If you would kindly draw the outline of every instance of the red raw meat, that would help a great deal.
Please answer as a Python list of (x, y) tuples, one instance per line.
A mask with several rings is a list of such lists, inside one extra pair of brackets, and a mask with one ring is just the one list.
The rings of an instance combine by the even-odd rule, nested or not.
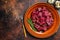
[(50, 27), (53, 22), (53, 18), (51, 12), (45, 7), (40, 7), (36, 9), (30, 14), (32, 14), (31, 17), (33, 23), (35, 28), (36, 28), (38, 32), (43, 30), (44, 31), (45, 31)]

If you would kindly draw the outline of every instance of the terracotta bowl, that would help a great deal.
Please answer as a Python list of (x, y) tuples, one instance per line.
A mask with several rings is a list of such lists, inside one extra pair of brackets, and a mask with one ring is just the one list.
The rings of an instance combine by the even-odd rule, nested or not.
[[(51, 5), (47, 3), (38, 3), (34, 5), (33, 5), (29, 8), (28, 9), (26, 12), (24, 16), (24, 23), (27, 30), (32, 36), (39, 38), (46, 38), (51, 36), (55, 33), (56, 33), (59, 27), (59, 15), (56, 9)], [(29, 17), (30, 19), (31, 13), (34, 9), (38, 8), (39, 7), (47, 7), (48, 10), (49, 8), (49, 12), (50, 10), (54, 18), (54, 21), (50, 29), (42, 33), (38, 33), (32, 30), (29, 23), (27, 21)]]

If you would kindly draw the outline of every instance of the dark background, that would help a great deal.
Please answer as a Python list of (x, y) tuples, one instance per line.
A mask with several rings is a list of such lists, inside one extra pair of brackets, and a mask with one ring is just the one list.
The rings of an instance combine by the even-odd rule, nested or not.
[[(2, 0), (0, 0), (0, 6), (4, 4), (6, 5), (7, 4), (7, 6), (6, 7), (9, 12), (9, 9), (11, 10), (11, 8), (9, 8), (11, 6), (11, 7), (14, 7), (12, 8), (13, 10), (17, 10), (20, 15), (19, 16), (23, 22), (23, 17), (27, 9), (33, 5), (37, 3), (41, 3), (41, 2), (47, 3), (47, 0), (11, 0), (11, 2), (9, 2), (10, 0), (8, 0), (8, 2), (7, 2), (7, 0), (3, 0), (3, 2), (1, 2)], [(41, 38), (36, 38), (36, 37), (34, 37), (28, 33), (28, 31), (26, 29), (27, 37), (24, 36), (24, 31), (23, 31), (23, 27), (21, 25), (20, 30), (17, 30), (20, 31), (17, 33), (19, 35), (15, 36), (16, 34), (15, 32), (17, 32), (17, 31), (14, 31), (12, 32), (14, 34), (14, 36), (12, 34), (9, 37), (7, 36), (7, 39), (10, 39), (10, 40), (60, 40), (60, 26), (58, 30), (57, 33), (54, 34), (54, 35), (52, 35), (51, 37), (45, 38), (44, 39), (41, 39)], [(58, 11), (58, 13), (60, 13), (60, 10), (55, 9)], [(2, 31), (3, 35), (6, 34)], [(13, 37), (11, 37), (12, 39), (10, 39), (10, 37), (12, 35)], [(6, 35), (4, 37), (2, 36), (3, 38), (5, 38)], [(15, 27), (13, 27), (15, 29)], [(18, 28), (17, 26), (16, 28)], [(4, 40), (6, 40), (6, 39), (4, 39)], [(10, 4), (7, 3), (10, 3)], [(4, 6), (3, 7), (5, 8)], [(7, 34), (9, 35), (8, 33)], [(12, 4), (11, 3), (12, 2)], [(9, 5), (11, 5), (9, 6)], [(15, 13), (15, 11), (14, 12)], [(6, 31), (4, 30), (4, 31)], [(1, 34), (0, 35), (1, 36)], [(16, 2), (15, 1), (16, 1)], [(0, 9), (1, 9), (1, 8)], [(14, 9), (13, 9), (14, 8)], [(1, 13), (2, 14), (2, 13)], [(5, 14), (5, 13), (4, 14)], [(11, 17), (12, 18), (12, 17)], [(1, 19), (0, 20), (1, 20)], [(5, 21), (5, 20), (4, 20)], [(10, 22), (10, 21), (9, 22)], [(13, 23), (13, 22), (12, 22)], [(11, 27), (12, 27), (12, 26)], [(6, 28), (6, 27), (5, 27)], [(8, 28), (7, 28), (8, 29)], [(15, 34), (14, 33), (15, 33)], [(1, 38), (1, 37), (0, 37)], [(0, 39), (1, 40), (1, 39)], [(2, 39), (3, 40), (3, 39)]]
[[(27, 38), (24, 37), (23, 28), (21, 27), (20, 33), (17, 38), (17, 40), (60, 40), (60, 26), (59, 28), (57, 32), (58, 33), (56, 33), (50, 37), (48, 38), (40, 39), (42, 38), (38, 39), (40, 38), (36, 38), (31, 35), (27, 32), (27, 31), (26, 29), (27, 34)], [(36, 3), (44, 2), (47, 3), (47, 0), (21, 0), (17, 1), (20, 2), (19, 6), (20, 4), (20, 16), (22, 20), (23, 18), (23, 16), (28, 8)], [(59, 14), (60, 12), (60, 10), (56, 10), (58, 11)]]

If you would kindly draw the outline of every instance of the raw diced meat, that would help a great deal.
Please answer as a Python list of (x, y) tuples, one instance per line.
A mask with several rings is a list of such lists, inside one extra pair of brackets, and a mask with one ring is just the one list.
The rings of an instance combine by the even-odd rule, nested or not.
[(42, 12), (39, 12), (38, 17), (41, 17), (42, 16)]
[(37, 21), (35, 20), (31, 20), (35, 23)]
[(41, 11), (43, 9), (40, 7), (39, 6), (38, 11)]
[(31, 18), (35, 28), (36, 28), (38, 32), (42, 31), (46, 31), (49, 27), (50, 29), (50, 27), (53, 23), (53, 20), (52, 13), (45, 7), (40, 7), (36, 9), (31, 13)]
[(47, 10), (46, 7), (43, 7), (42, 11), (43, 9), (43, 11)]

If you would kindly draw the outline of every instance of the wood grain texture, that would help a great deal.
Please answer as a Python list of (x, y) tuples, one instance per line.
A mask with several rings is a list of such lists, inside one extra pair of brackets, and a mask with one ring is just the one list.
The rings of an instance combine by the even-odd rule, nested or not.
[[(29, 34), (28, 31), (26, 30), (27, 33), (27, 38), (24, 37), (24, 33), (23, 33), (23, 27), (21, 26), (19, 28), (16, 28), (16, 29), (20, 29), (19, 32), (17, 36), (15, 36), (15, 34), (14, 34), (14, 37), (12, 37), (12, 39), (10, 39), (10, 40), (60, 40), (60, 27), (59, 27), (59, 30), (57, 31), (57, 33), (55, 33), (55, 34), (48, 38), (41, 39), (41, 38), (36, 38)], [(38, 2), (46, 2), (47, 0), (17, 0), (16, 2), (18, 3), (15, 5), (16, 10), (18, 10), (18, 13), (19, 13), (21, 19), (22, 18), (23, 19), (24, 14), (29, 7), (35, 4), (35, 3), (38, 3)], [(3, 5), (4, 3), (1, 3), (1, 1), (0, 1), (0, 6)], [(15, 32), (18, 31), (18, 30), (15, 31)], [(9, 35), (10, 33), (8, 32), (9, 34), (8, 35), (11, 36)], [(2, 39), (2, 40), (5, 40), (5, 39)], [(9, 40), (9, 39), (6, 39), (6, 40)], [(2, 33), (4, 33), (3, 31)], [(1, 10), (1, 7), (0, 7)], [(11, 32), (14, 33), (14, 32)], [(4, 36), (5, 37), (6, 35)], [(9, 38), (9, 37), (6, 37)], [(2, 25), (1, 26), (2, 26)], [(4, 35), (4, 34), (3, 35)], [(1, 36), (1, 35), (0, 35)], [(1, 38), (1, 37), (0, 38)], [(1, 39), (0, 39), (1, 40)]]

